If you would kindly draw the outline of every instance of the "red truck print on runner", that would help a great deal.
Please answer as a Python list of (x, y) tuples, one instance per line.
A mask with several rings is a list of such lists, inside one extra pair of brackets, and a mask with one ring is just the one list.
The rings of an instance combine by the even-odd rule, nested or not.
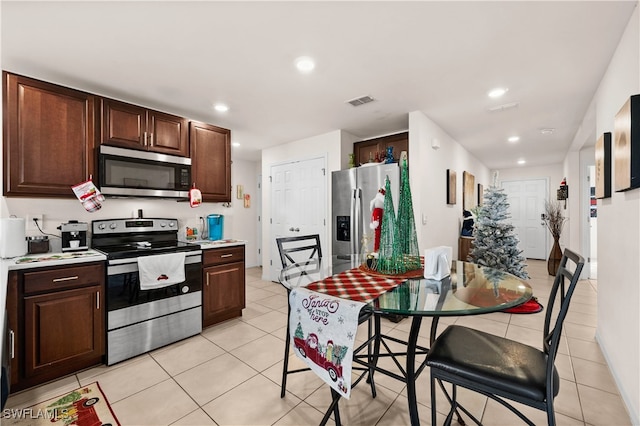
[[(338, 378), (342, 378), (342, 365), (337, 365), (330, 361), (318, 350), (319, 344), (317, 335), (311, 332), (304, 341), (301, 337), (294, 337), (294, 345), (298, 350), (302, 356), (309, 359), (317, 365), (328, 371), (330, 377), (334, 382), (338, 380)], [(329, 358), (333, 357), (329, 354), (332, 354), (333, 343), (330, 339), (327, 343), (327, 353)]]

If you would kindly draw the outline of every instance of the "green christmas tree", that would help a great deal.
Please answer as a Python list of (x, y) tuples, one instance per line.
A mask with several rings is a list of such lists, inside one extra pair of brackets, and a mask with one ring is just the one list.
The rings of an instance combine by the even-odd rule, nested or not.
[(301, 324), (302, 323), (298, 322), (294, 335), (296, 337), (302, 339), (304, 339), (304, 335)]
[(406, 269), (403, 262), (401, 262), (402, 256), (399, 249), (395, 213), (389, 179), (387, 175), (385, 182), (385, 195), (383, 207), (383, 215), (382, 219), (379, 251), (378, 252), (377, 271), (386, 274), (398, 274), (405, 273)]
[(525, 269), (525, 260), (517, 246), (519, 241), (514, 232), (514, 226), (507, 220), (511, 217), (508, 212), (509, 204), (507, 200), (507, 196), (502, 189), (492, 184), (485, 192), (483, 205), (478, 211), (475, 223), (475, 240), (469, 256), (475, 263), (508, 272), (522, 279), (530, 278)]
[(408, 166), (406, 160), (402, 161), (401, 169), (397, 223), (398, 232), (397, 233), (397, 244), (399, 252), (402, 256), (402, 260), (406, 271), (410, 271), (422, 268), (420, 260), (420, 255), (415, 224), (412, 202), (412, 198), (409, 181)]

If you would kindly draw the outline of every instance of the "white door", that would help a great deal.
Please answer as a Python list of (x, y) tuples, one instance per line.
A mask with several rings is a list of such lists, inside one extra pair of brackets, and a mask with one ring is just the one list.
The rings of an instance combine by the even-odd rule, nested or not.
[(503, 181), (502, 185), (510, 205), (509, 210), (512, 222), (519, 240), (519, 247), (523, 252), (524, 258), (539, 259), (544, 259), (548, 258), (547, 247), (547, 239), (548, 231), (542, 222), (542, 215), (545, 210), (545, 202), (547, 198), (548, 179), (537, 179), (513, 181)]
[(319, 234), (322, 249), (327, 250), (326, 239), (326, 230), (327, 204), (326, 189), (327, 183), (325, 158), (317, 158), (308, 160), (296, 161), (271, 167), (271, 279), (277, 282), (281, 267), (281, 263), (275, 239), (280, 237)]

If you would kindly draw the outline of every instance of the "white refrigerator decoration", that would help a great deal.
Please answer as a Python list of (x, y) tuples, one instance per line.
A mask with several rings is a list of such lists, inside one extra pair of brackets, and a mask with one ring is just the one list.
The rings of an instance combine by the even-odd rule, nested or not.
[(334, 261), (334, 271), (342, 261), (350, 262), (352, 254), (358, 255), (362, 253), (362, 241), (365, 234), (369, 236), (369, 247), (373, 250), (373, 231), (370, 227), (371, 217), (370, 203), (375, 197), (379, 189), (385, 187), (385, 178), (389, 177), (395, 213), (397, 213), (399, 190), (399, 168), (397, 163), (383, 164), (369, 164), (340, 171), (332, 172), (332, 250)]

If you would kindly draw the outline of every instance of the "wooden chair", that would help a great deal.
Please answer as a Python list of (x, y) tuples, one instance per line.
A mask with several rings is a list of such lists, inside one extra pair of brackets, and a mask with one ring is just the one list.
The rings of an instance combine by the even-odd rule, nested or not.
[[(516, 414), (529, 425), (535, 424), (514, 407), (508, 400), (517, 402), (546, 412), (549, 426), (555, 425), (554, 398), (558, 395), (560, 382), (559, 376), (554, 364), (558, 349), (564, 320), (567, 314), (570, 302), (584, 264), (584, 258), (570, 250), (565, 249), (551, 290), (545, 318), (541, 350), (519, 342), (462, 326), (451, 325), (436, 339), (427, 356), (427, 364), (431, 370), (431, 392), (432, 424), (436, 425), (436, 382), (450, 382), (453, 386), (451, 396), (447, 395), (452, 405), (445, 423), (450, 424), (454, 413), (458, 408), (465, 413), (477, 424), (482, 424), (456, 401), (456, 387), (460, 386), (482, 394), (498, 402)], [(567, 264), (570, 259), (573, 264), (572, 272)], [(570, 282), (565, 286), (565, 278)]]

